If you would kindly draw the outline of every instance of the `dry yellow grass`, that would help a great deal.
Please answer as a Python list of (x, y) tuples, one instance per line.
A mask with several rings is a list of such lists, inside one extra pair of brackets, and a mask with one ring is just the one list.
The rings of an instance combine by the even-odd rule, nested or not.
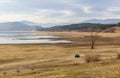
[[(81, 42), (81, 43), (59, 44), (35, 44), (23, 45), (25, 44), (19, 45), (0, 45), (0, 78), (102, 78), (119, 78), (119, 67), (120, 63), (119, 60), (116, 59), (118, 53), (120, 49), (119, 45), (109, 44), (97, 44), (95, 48), (97, 48), (95, 50), (91, 50), (89, 44), (80, 44), (83, 42), (84, 43), (89, 42), (89, 39), (86, 39), (85, 37), (90, 35), (90, 33), (80, 32), (36, 32), (39, 34), (50, 34), (64, 37), (66, 39), (74, 41)], [(85, 63), (84, 59), (84, 55), (89, 53), (91, 53), (96, 54), (101, 56), (102, 61), (101, 61), (97, 63)], [(101, 33), (100, 36), (105, 37), (110, 37), (110, 39), (107, 43), (111, 43), (112, 42), (108, 42), (111, 40), (116, 40), (116, 36), (118, 39), (120, 35), (115, 33), (111, 35), (111, 33)], [(76, 59), (74, 56), (76, 54), (80, 54), (81, 58)], [(103, 43), (107, 41), (101, 40), (97, 41)], [(7, 72), (6, 76), (2, 74), (5, 72)], [(20, 71), (20, 73), (15, 72), (19, 69)], [(76, 64), (78, 63), (79, 65)]]
[[(67, 31), (59, 32), (52, 32), (46, 31), (43, 31), (39, 32), (36, 33), (40, 34), (48, 34), (49, 35), (50, 34), (60, 36), (71, 38), (74, 37), (79, 37), (90, 36), (92, 34), (89, 32), (78, 32), (72, 31), (74, 32), (70, 31), (72, 32)], [(102, 32), (98, 34), (101, 36), (104, 37), (120, 37), (120, 33), (106, 33)]]
[(120, 27), (116, 27), (118, 26), (110, 28), (109, 28), (103, 31), (104, 32), (116, 33), (120, 33)]

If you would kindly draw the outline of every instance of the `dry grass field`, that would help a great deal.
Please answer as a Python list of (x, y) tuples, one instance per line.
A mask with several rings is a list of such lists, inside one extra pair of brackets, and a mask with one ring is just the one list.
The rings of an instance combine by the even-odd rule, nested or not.
[[(90, 35), (90, 33), (80, 32), (36, 32), (39, 34), (47, 34), (59, 36), (65, 39), (72, 41), (72, 43), (64, 44), (31, 44), (27, 45), (23, 44), (19, 45), (0, 45), (0, 78), (119, 78), (120, 76), (120, 59), (117, 59), (117, 53), (119, 53), (120, 49), (119, 42), (120, 38), (120, 34), (118, 33), (101, 33), (99, 34), (100, 38), (98, 39), (94, 50), (91, 50), (90, 47), (90, 39), (88, 38)], [(87, 55), (88, 54), (92, 54), (99, 55), (101, 61), (95, 62), (86, 63), (85, 59), (85, 55)], [(80, 58), (75, 58), (74, 55), (76, 54), (80, 54)]]

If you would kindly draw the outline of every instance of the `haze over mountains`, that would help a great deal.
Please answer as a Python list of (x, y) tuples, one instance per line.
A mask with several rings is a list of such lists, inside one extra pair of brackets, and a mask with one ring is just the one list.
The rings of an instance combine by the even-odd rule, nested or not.
[(22, 21), (20, 22), (10, 22), (0, 23), (0, 31), (25, 31), (38, 30), (42, 29), (42, 27), (40, 26), (36, 26), (38, 25), (34, 23), (34, 25), (32, 22), (28, 22), (26, 23)]
[(83, 23), (95, 23), (108, 24), (115, 24), (120, 22), (120, 19), (109, 19), (103, 20), (97, 19), (93, 19), (91, 20), (83, 21)]
[[(50, 23), (52, 24), (47, 25), (49, 24), (47, 23), (48, 24), (36, 23), (28, 21), (23, 20), (25, 21), (11, 22), (0, 23), (0, 31), (28, 31), (35, 30), (39, 30), (43, 29), (43, 26), (45, 30), (46, 28), (47, 27), (48, 27), (50, 28), (47, 28), (47, 29), (51, 30), (52, 29), (56, 30), (55, 29), (57, 30), (61, 28), (66, 29), (67, 26), (68, 31), (70, 28), (70, 30), (74, 29), (73, 30), (78, 28), (82, 28), (80, 27), (84, 28), (87, 26), (85, 25), (89, 26), (87, 25), (91, 26), (91, 24), (83, 24), (84, 23), (93, 23), (95, 27), (96, 25), (96, 27), (103, 24), (116, 24), (120, 22), (120, 19), (109, 19), (103, 20), (98, 19), (94, 19), (90, 20), (84, 21), (81, 23), (75, 24), (61, 25), (55, 26), (55, 24)], [(49, 27), (49, 25), (51, 26)]]

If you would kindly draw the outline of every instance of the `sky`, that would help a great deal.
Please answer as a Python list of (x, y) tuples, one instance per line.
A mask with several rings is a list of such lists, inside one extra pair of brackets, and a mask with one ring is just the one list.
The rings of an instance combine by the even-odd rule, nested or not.
[(0, 22), (9, 22), (25, 20), (34, 22), (39, 23), (47, 24), (48, 23), (57, 24), (72, 23), (76, 23), (81, 22), (85, 20), (94, 19), (109, 19), (116, 18), (116, 19), (120, 18), (120, 0), (0, 0)]

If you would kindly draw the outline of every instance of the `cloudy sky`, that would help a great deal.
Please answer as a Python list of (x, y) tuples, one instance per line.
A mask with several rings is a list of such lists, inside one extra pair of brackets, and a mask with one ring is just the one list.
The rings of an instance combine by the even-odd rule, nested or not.
[(26, 20), (41, 23), (56, 23), (60, 24), (65, 23), (75, 23), (90, 19), (107, 19), (116, 18), (120, 18), (120, 0), (0, 0), (0, 22), (8, 22), (15, 21)]

